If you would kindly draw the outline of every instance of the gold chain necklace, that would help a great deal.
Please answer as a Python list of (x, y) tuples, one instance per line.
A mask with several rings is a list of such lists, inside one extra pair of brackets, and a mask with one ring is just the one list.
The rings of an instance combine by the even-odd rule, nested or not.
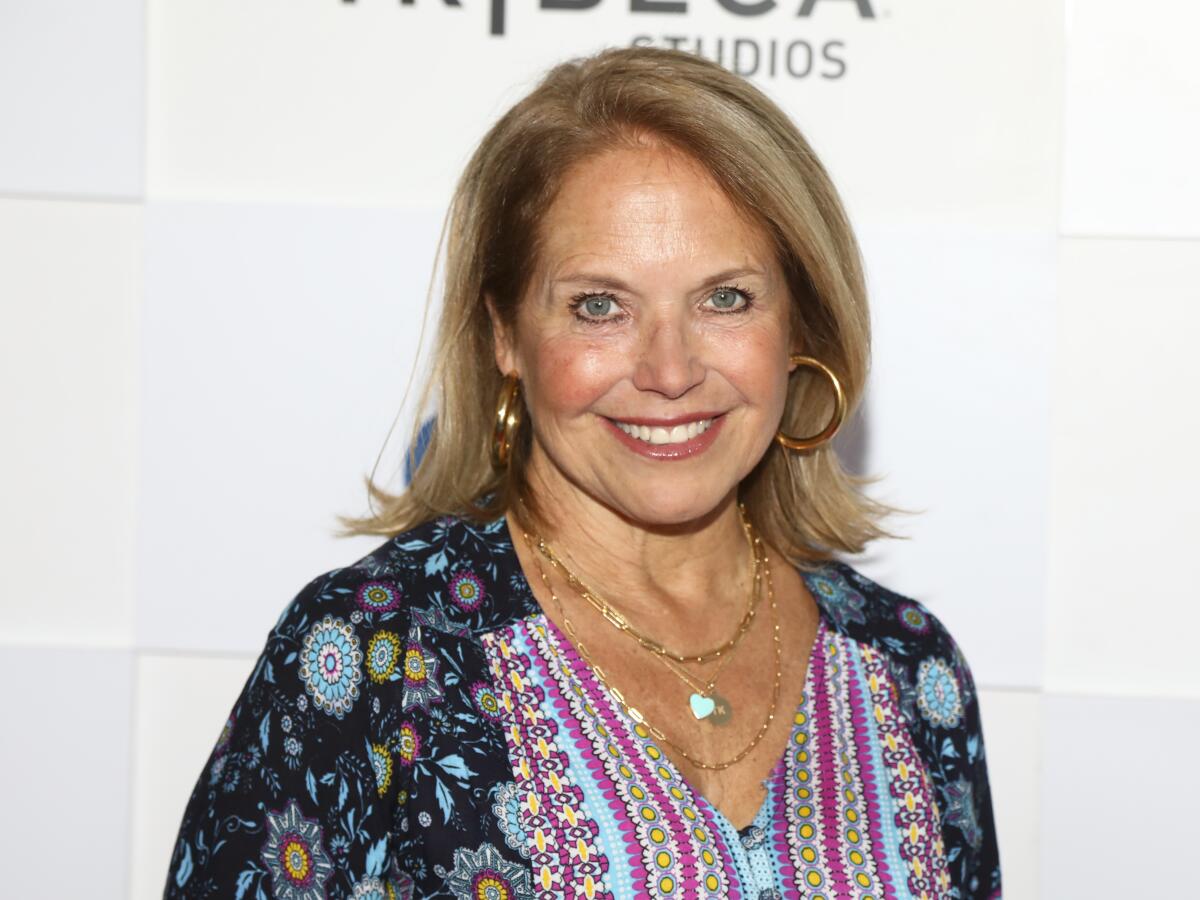
[[(690, 710), (696, 719), (711, 724), (721, 726), (725, 725), (732, 719), (733, 711), (731, 702), (716, 690), (716, 684), (722, 672), (733, 657), (733, 650), (729, 650), (718, 662), (716, 667), (707, 679), (703, 679), (691, 673), (680, 664), (666, 656), (653, 655), (691, 690), (688, 700)], [(762, 575), (761, 562), (755, 552), (752, 585), (753, 594), (757, 598)]]
[[(756, 614), (760, 596), (761, 566), (754, 533), (743, 505), (738, 504), (739, 517), (750, 551), (751, 570), (750, 589), (745, 613), (733, 637), (714, 650), (696, 655), (673, 654), (656, 641), (638, 631), (617, 611), (569, 569), (557, 556), (547, 542), (535, 533), (537, 548), (564, 577), (572, 588), (589, 602), (608, 623), (649, 651), (689, 688), (688, 707), (694, 718), (712, 725), (724, 726), (732, 719), (733, 711), (731, 702), (716, 691), (716, 682), (729, 661)], [(684, 661), (699, 663), (716, 658), (717, 668), (706, 680), (694, 675), (680, 664)]]
[(752, 578), (751, 588), (746, 610), (733, 636), (718, 647), (695, 654), (681, 654), (670, 651), (659, 642), (642, 633), (631, 624), (625, 616), (615, 609), (573, 573), (559, 558), (547, 542), (538, 534), (532, 536), (538, 550), (564, 577), (569, 585), (587, 601), (610, 625), (634, 639), (644, 649), (666, 659), (670, 659), (678, 663), (695, 663), (700, 664), (718, 659), (735, 648), (745, 634), (756, 615), (759, 598), (757, 578), (758, 562), (753, 531), (743, 505), (739, 504), (738, 508), (742, 526), (751, 550), (751, 562), (756, 577)]
[[(533, 558), (543, 584), (557, 609), (567, 635), (588, 668), (637, 727), (645, 730), (643, 737), (651, 736), (672, 749), (693, 766), (700, 769), (717, 771), (729, 768), (746, 758), (762, 740), (773, 721), (777, 708), (782, 678), (782, 656), (779, 618), (768, 563), (758, 538), (753, 535), (752, 540), (756, 563), (762, 566), (773, 627), (772, 633), (775, 659), (775, 673), (767, 716), (747, 746), (730, 759), (718, 762), (706, 762), (695, 757), (665, 735), (662, 730), (650, 723), (640, 711), (627, 703), (622, 692), (608, 681), (606, 674), (600, 666), (595, 664), (568, 617), (560, 600), (550, 584), (547, 574), (534, 553)], [(534, 547), (534, 538), (527, 532), (522, 532), (532, 554)]]

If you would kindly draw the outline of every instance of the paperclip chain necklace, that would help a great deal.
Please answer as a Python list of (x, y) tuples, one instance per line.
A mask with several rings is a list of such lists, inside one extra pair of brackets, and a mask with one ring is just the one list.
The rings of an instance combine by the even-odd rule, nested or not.
[[(557, 556), (547, 542), (535, 533), (533, 537), (540, 552), (564, 577), (572, 588), (589, 602), (608, 623), (649, 651), (689, 688), (688, 705), (694, 718), (712, 725), (724, 726), (732, 719), (733, 711), (730, 701), (716, 691), (716, 683), (756, 613), (760, 595), (761, 567), (752, 527), (743, 505), (738, 504), (740, 522), (747, 540), (751, 566), (750, 591), (747, 599), (746, 612), (733, 637), (715, 650), (697, 655), (674, 654), (663, 649), (660, 643), (639, 632), (617, 611), (569, 569)], [(694, 675), (681, 665), (682, 660), (697, 662), (715, 657), (718, 661), (716, 669), (705, 679)], [(653, 652), (656, 647), (663, 652)]]
[(759, 600), (757, 577), (758, 562), (753, 531), (743, 504), (738, 504), (742, 527), (751, 551), (751, 562), (756, 576), (752, 581), (747, 608), (733, 636), (718, 647), (695, 654), (680, 654), (669, 650), (660, 643), (639, 631), (628, 620), (581, 580), (564, 564), (546, 541), (538, 535), (532, 535), (537, 548), (556, 570), (561, 572), (569, 585), (602, 615), (613, 627), (635, 639), (642, 648), (677, 663), (704, 663), (719, 659), (737, 646), (755, 617)]
[(775, 661), (775, 671), (768, 711), (765, 719), (747, 746), (729, 759), (717, 762), (704, 761), (689, 753), (646, 719), (640, 711), (627, 703), (622, 692), (610, 683), (604, 670), (592, 660), (585, 645), (580, 639), (560, 600), (550, 584), (549, 579), (537, 556), (533, 537), (527, 531), (523, 533), (537, 567), (540, 578), (558, 612), (565, 631), (581, 658), (596, 678), (618, 703), (626, 715), (636, 723), (644, 727), (651, 736), (673, 750), (683, 759), (696, 768), (715, 771), (727, 769), (746, 758), (758, 745), (771, 726), (777, 709), (782, 678), (782, 656), (779, 618), (767, 559), (761, 548), (761, 540), (752, 535), (752, 545), (756, 561), (762, 567), (772, 622), (772, 633)]

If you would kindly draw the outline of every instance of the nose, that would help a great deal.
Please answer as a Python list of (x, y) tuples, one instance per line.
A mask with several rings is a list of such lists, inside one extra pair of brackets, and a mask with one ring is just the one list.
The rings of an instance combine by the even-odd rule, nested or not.
[(703, 379), (703, 366), (696, 354), (696, 341), (686, 323), (672, 316), (664, 315), (645, 321), (640, 331), (633, 380), (634, 386), (640, 390), (656, 392), (670, 399), (679, 398)]

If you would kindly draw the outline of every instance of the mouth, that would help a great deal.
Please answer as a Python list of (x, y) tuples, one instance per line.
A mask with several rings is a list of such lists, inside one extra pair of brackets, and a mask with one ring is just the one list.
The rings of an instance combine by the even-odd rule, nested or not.
[(681, 460), (691, 458), (703, 453), (714, 443), (726, 418), (726, 413), (706, 412), (666, 419), (641, 418), (624, 420), (601, 417), (619, 442), (639, 456), (656, 461)]
[(610, 419), (615, 426), (630, 437), (650, 445), (683, 444), (701, 435), (711, 427), (715, 417), (708, 417), (688, 422), (671, 425), (653, 425)]

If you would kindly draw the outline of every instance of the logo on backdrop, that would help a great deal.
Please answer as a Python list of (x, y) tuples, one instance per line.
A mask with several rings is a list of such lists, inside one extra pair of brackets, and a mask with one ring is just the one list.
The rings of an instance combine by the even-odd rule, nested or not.
[[(746, 77), (842, 79), (847, 74), (846, 43), (842, 40), (810, 40), (802, 38), (756, 38), (728, 36), (664, 34), (654, 35), (642, 33), (632, 36), (631, 45), (661, 46), (684, 50), (709, 58)], [(818, 14), (818, 9), (835, 5), (854, 8), (860, 21), (877, 19), (876, 0), (693, 0), (538, 0), (538, 10), (587, 11), (603, 3), (628, 2), (631, 15), (649, 13), (687, 16), (690, 4), (715, 3), (730, 15), (745, 18), (771, 17), (783, 23), (786, 19), (808, 20)], [(494, 36), (505, 36), (507, 0), (489, 0), (489, 33)], [(462, 9), (461, 0), (440, 0), (443, 6)], [(400, 0), (400, 6), (416, 6), (416, 0)], [(427, 5), (434, 5), (438, 0), (422, 0)], [(341, 0), (345, 4), (353, 4), (357, 0)]]

